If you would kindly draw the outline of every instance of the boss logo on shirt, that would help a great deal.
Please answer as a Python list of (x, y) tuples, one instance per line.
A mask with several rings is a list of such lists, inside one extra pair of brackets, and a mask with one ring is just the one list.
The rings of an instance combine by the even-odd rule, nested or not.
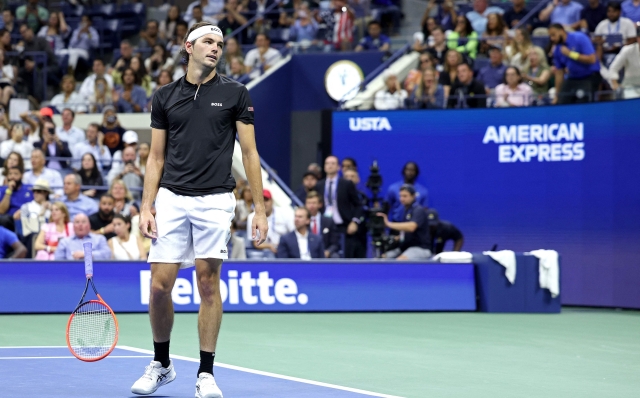
[(211, 103), (211, 106), (221, 107), (223, 106), (222, 103), (217, 103), (213, 102), (215, 103)]

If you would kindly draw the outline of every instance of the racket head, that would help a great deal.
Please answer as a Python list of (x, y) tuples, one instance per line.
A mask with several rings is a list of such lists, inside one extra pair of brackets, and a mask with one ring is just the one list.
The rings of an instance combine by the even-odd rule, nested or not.
[(87, 301), (79, 305), (71, 315), (68, 321), (66, 334), (67, 344), (70, 351), (77, 359), (87, 362), (94, 362), (103, 359), (109, 355), (116, 346), (119, 333), (118, 323), (115, 314), (109, 306), (101, 299)]

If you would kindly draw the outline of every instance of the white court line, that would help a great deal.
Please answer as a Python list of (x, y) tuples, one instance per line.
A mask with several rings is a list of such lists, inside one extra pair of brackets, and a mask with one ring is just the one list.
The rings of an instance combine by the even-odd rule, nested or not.
[[(49, 356), (45, 357), (0, 357), (0, 360), (12, 360), (33, 359), (76, 359), (76, 357), (72, 356)], [(135, 356), (131, 355), (133, 356), (109, 356), (104, 359), (127, 358), (153, 358), (153, 355), (139, 356)]]
[[(287, 380), (313, 385), (345, 391), (383, 398), (401, 398), (403, 397), (373, 392), (349, 387), (347, 387), (300, 378), (294, 377), (268, 372), (232, 365), (216, 362), (215, 366), (248, 373)], [(149, 354), (153, 354), (154, 351), (127, 346), (118, 345), (117, 348), (134, 352)], [(200, 363), (199, 359), (176, 355), (171, 355), (172, 358), (186, 361)]]

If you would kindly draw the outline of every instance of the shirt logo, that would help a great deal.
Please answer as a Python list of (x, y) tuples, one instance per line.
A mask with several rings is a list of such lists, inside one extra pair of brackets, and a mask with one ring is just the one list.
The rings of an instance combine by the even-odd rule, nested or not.
[(254, 110), (254, 108), (252, 107), (248, 107), (248, 111), (249, 111), (253, 112)]
[(215, 103), (211, 103), (211, 106), (222, 107), (222, 103), (217, 103), (213, 102)]

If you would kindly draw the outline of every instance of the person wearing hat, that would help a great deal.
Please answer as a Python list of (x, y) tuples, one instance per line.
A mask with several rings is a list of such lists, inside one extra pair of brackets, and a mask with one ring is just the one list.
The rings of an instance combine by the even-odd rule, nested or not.
[(432, 257), (431, 246), (431, 242), (429, 232), (429, 225), (426, 210), (416, 202), (416, 190), (411, 184), (404, 184), (400, 190), (400, 201), (404, 207), (403, 221), (399, 222), (393, 222), (389, 220), (386, 214), (381, 212), (375, 215), (383, 218), (386, 227), (399, 232), (400, 247), (386, 252), (383, 257), (390, 258), (394, 258), (398, 260), (424, 260)]
[(430, 231), (430, 235), (432, 239), (431, 249), (434, 255), (443, 252), (445, 246), (448, 241), (453, 241), (453, 247), (452, 251), (461, 251), (464, 241), (463, 235), (459, 229), (451, 223), (447, 221), (443, 221), (439, 219), (439, 213), (434, 209), (432, 208), (427, 210), (427, 217)]
[(307, 195), (310, 191), (315, 190), (315, 187), (318, 181), (317, 175), (311, 171), (306, 171), (303, 176), (302, 181), (302, 185), (296, 190), (295, 194), (300, 200), (300, 201), (304, 203)]
[[(281, 236), (294, 231), (295, 229), (293, 218), (289, 209), (282, 208), (274, 205), (271, 192), (267, 189), (263, 189), (263, 195), (269, 231), (266, 242), (260, 244), (255, 240), (249, 241), (247, 245), (247, 257), (250, 259), (272, 259), (276, 257)], [(252, 212), (247, 218), (247, 238), (251, 239), (251, 225), (256, 212)]]
[[(126, 130), (122, 136), (123, 149), (129, 147), (133, 147), (137, 154), (138, 142), (139, 140), (137, 132), (130, 130)], [(118, 149), (113, 155), (112, 159), (114, 165), (121, 164), (122, 160), (123, 151)], [(138, 161), (137, 156), (136, 158), (136, 164)]]
[(21, 206), (20, 211), (23, 235), (26, 237), (34, 233), (38, 233), (40, 231), (40, 227), (50, 218), (51, 210), (51, 205), (49, 201), (49, 196), (53, 193), (47, 180), (41, 179), (36, 180), (31, 189), (33, 193), (33, 200)]

